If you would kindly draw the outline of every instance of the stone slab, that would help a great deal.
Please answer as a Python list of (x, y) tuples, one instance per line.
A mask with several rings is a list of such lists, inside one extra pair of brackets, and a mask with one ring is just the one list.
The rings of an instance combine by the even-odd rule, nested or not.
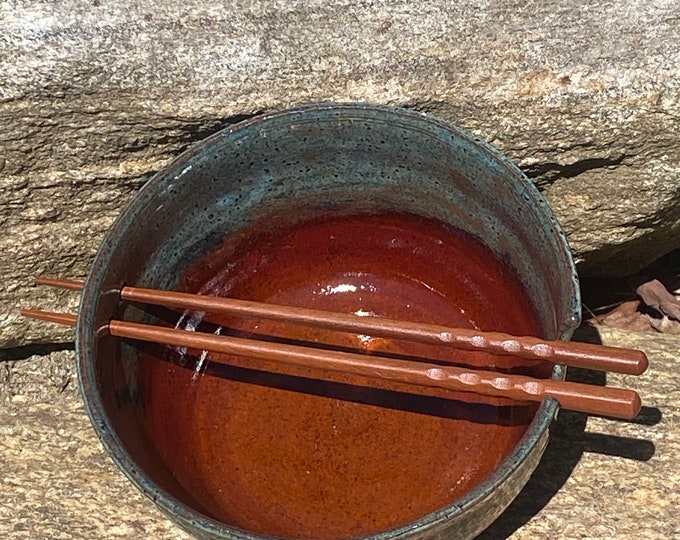
[(268, 0), (220, 3), (192, 0), (168, 3), (161, 0), (2, 0), (0, 4), (0, 248), (0, 347), (65, 340), (66, 332), (27, 322), (17, 315), (19, 305), (29, 303), (55, 309), (62, 301), (60, 296), (31, 288), (31, 277), (42, 272), (76, 278), (85, 275), (103, 235), (125, 202), (151, 175), (190, 144), (242, 118), (292, 105), (323, 100), (376, 102), (404, 106), (438, 115), (469, 129), (498, 146), (533, 178), (561, 219), (584, 274), (630, 273), (680, 244), (680, 42), (677, 38), (678, 6), (674, 0), (606, 0), (595, 5), (571, 0), (492, 2), (481, 0), (419, 2), (367, 0)]
[[(601, 329), (602, 342), (610, 345), (641, 348), (647, 352), (652, 367), (641, 377), (607, 375), (607, 384), (624, 385), (639, 390), (645, 407), (635, 422), (619, 422), (562, 411), (552, 427), (551, 440), (539, 468), (511, 507), (477, 540), (582, 539), (666, 540), (680, 535), (680, 396), (676, 373), (680, 337)], [(152, 538), (167, 540), (186, 540), (190, 537), (172, 525), (116, 468), (104, 452), (84, 412), (76, 384), (73, 352), (67, 349), (42, 356), (14, 359), (4, 355), (0, 365), (0, 538), (26, 539), (45, 538), (83, 540), (87, 539)], [(572, 373), (575, 379), (601, 384), (605, 377), (583, 370)]]

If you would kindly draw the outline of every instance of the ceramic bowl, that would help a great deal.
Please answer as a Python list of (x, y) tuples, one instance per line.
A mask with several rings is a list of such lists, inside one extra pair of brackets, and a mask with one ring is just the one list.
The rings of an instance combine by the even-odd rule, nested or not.
[[(367, 104), (320, 104), (259, 116), (227, 128), (197, 144), (156, 174), (133, 198), (105, 237), (85, 284), (78, 318), (77, 345), (80, 383), (87, 411), (104, 447), (120, 469), (178, 525), (199, 538), (243, 540), (266, 538), (210, 518), (176, 479), (157, 454), (139, 412), (145, 400), (137, 379), (137, 365), (125, 346), (105, 332), (106, 323), (113, 317), (125, 317), (127, 308), (117, 300), (121, 284), (173, 289), (186, 266), (216, 246), (220, 239), (262, 219), (286, 212), (310, 213), (361, 204), (380, 211), (396, 209), (439, 221), (472, 234), (513, 268), (531, 298), (544, 330), (543, 338), (568, 339), (579, 323), (580, 303), (576, 273), (567, 242), (551, 210), (530, 181), (498, 151), (475, 136), (444, 121), (417, 112)], [(471, 538), (487, 527), (513, 500), (538, 464), (548, 439), (548, 428), (559, 407), (554, 400), (545, 399), (518, 445), (485, 480), (457, 501), (407, 524), (369, 537), (374, 540)], [(552, 377), (563, 378), (564, 370), (557, 365)]]

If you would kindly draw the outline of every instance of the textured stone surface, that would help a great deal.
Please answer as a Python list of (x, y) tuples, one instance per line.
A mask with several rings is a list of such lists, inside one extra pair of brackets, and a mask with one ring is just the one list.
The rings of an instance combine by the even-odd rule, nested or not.
[[(620, 422), (563, 411), (553, 427), (549, 446), (539, 467), (523, 492), (503, 516), (480, 540), (495, 540), (513, 532), (511, 538), (518, 540), (541, 538), (659, 539), (676, 538), (680, 532), (680, 517), (674, 509), (680, 504), (680, 392), (677, 385), (677, 352), (680, 348), (680, 337), (657, 334), (635, 333), (602, 327), (598, 330), (605, 345), (643, 349), (650, 359), (650, 369), (642, 377), (608, 374), (605, 381), (608, 385), (632, 388), (638, 391), (643, 401), (643, 410), (634, 422)], [(605, 378), (600, 374), (572, 369), (574, 380), (602, 384)]]
[[(663, 540), (677, 537), (680, 531), (680, 403), (676, 372), (680, 337), (626, 332), (602, 328), (603, 341), (609, 345), (643, 348), (649, 356), (651, 368), (643, 377), (607, 376), (607, 384), (637, 388), (643, 400), (644, 410), (635, 422), (617, 422), (563, 411), (553, 425), (551, 439), (541, 464), (524, 490), (509, 509), (479, 540), (517, 539), (641, 539)], [(172, 540), (188, 540), (188, 536), (176, 528), (126, 480), (106, 456), (82, 408), (74, 377), (73, 352), (66, 350), (14, 361), (5, 355), (0, 366), (0, 538), (32, 539), (153, 538)], [(574, 379), (602, 384), (603, 376), (578, 370)]]
[(41, 303), (46, 309), (61, 304), (62, 295), (29, 289), (31, 275), (46, 272), (73, 277), (84, 275), (103, 234), (120, 209), (145, 179), (188, 145), (245, 116), (300, 103), (321, 100), (358, 100), (401, 105), (431, 112), (470, 129), (497, 145), (533, 177), (561, 218), (585, 274), (633, 271), (680, 244), (680, 128), (680, 42), (677, 38), (678, 6), (674, 0), (607, 0), (596, 4), (571, 1), (456, 2), (277, 0), (220, 3), (191, 0), (181, 2), (104, 0), (0, 1), (0, 228), (0, 347), (66, 339), (67, 331), (19, 320), (16, 309), (20, 303)]
[(72, 351), (62, 351), (46, 356), (34, 356), (18, 362), (7, 360), (0, 364), (0, 458), (0, 537), (16, 539), (117, 539), (148, 538), (174, 540), (185, 540), (189, 537), (164, 518), (150, 501), (141, 495), (118, 470), (101, 447), (83, 409), (74, 374), (74, 356)]

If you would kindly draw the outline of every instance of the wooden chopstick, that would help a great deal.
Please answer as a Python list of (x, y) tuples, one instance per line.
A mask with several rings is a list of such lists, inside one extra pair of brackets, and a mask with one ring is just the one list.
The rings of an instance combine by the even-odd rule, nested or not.
[[(182, 346), (219, 353), (231, 354), (292, 365), (316, 368), (321, 370), (353, 374), (370, 378), (409, 384), (416, 394), (419, 388), (429, 388), (434, 387), (522, 401), (541, 402), (547, 395), (559, 401), (561, 408), (592, 414), (632, 420), (639, 412), (642, 401), (637, 393), (628, 389), (595, 386), (586, 384), (503, 374), (490, 371), (468, 369), (344, 352), (324, 350), (285, 344), (222, 336), (116, 320), (111, 320), (108, 324), (110, 335), (175, 346)], [(75, 325), (76, 315), (25, 309), (20, 312), (27, 317), (65, 324)], [(226, 363), (223, 358), (217, 358), (218, 362)]]
[[(546, 340), (528, 336), (520, 337), (498, 332), (483, 332), (471, 329), (457, 328), (377, 317), (367, 317), (233, 299), (125, 286), (119, 291), (122, 300), (183, 309), (190, 309), (249, 318), (261, 318), (380, 337), (404, 339), (424, 343), (450, 346), (459, 349), (514, 356), (534, 360), (542, 360), (573, 367), (637, 375), (641, 374), (648, 368), (648, 359), (643, 351), (618, 348), (586, 343)], [(83, 281), (38, 277), (35, 284), (78, 290), (82, 289)]]

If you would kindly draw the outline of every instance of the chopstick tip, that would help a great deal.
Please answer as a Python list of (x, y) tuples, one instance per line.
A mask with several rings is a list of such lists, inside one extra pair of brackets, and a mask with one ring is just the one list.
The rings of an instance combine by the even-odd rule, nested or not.
[(77, 291), (82, 291), (84, 283), (82, 280), (63, 279), (48, 277), (50, 276), (36, 276), (33, 283), (37, 286), (47, 286)]
[(649, 360), (646, 354), (642, 351), (638, 350), (637, 352), (639, 356), (637, 362), (636, 366), (637, 370), (634, 374), (639, 375), (643, 374), (649, 367)]
[(62, 313), (52, 312), (28, 308), (20, 308), (20, 314), (24, 317), (37, 320), (59, 324), (75, 327), (77, 324), (77, 316), (70, 313)]

